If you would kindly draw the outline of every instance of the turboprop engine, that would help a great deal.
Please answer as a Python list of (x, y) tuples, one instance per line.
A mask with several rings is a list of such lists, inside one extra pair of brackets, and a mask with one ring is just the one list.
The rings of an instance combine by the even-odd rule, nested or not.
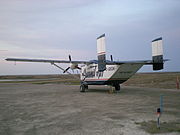
[(73, 69), (79, 69), (78, 64), (74, 63), (70, 63), (70, 68)]
[(81, 69), (80, 66), (79, 68), (77, 63), (71, 63), (71, 55), (69, 55), (69, 58), (70, 66), (65, 69), (63, 73), (67, 72), (69, 69), (73, 69), (71, 70), (77, 69)]

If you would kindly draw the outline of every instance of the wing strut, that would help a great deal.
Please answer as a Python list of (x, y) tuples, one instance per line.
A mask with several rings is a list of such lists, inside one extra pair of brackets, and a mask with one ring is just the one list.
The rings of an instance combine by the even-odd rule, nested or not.
[[(65, 71), (66, 70), (56, 64), (52, 62), (51, 65), (53, 65), (62, 70), (63, 70), (64, 73)], [(68, 74), (72, 74), (70, 72), (66, 71)]]
[[(56, 64), (52, 62), (51, 65), (53, 65), (62, 70), (63, 70), (63, 72), (66, 70)], [(66, 71), (66, 73), (70, 74), (75, 78), (79, 80), (79, 77), (75, 76), (76, 75), (69, 73), (71, 72)]]

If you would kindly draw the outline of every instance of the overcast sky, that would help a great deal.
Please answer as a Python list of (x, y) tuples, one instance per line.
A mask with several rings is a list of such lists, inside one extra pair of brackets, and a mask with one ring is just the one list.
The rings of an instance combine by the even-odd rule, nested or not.
[[(164, 57), (172, 60), (165, 63), (165, 69), (161, 71), (180, 71), (180, 0), (113, 0), (35, 0), (0, 0), (0, 75), (17, 74), (51, 74), (62, 73), (62, 72), (49, 64), (41, 63), (20, 63), (8, 62), (3, 59), (8, 57), (29, 58), (60, 59), (68, 60), (68, 55), (71, 54), (73, 60), (84, 60), (97, 59), (96, 52), (96, 38), (105, 32), (106, 38), (107, 60), (112, 53), (114, 60), (146, 60), (151, 59), (151, 41), (156, 38), (163, 37), (164, 53)], [(145, 66), (139, 71), (148, 72), (152, 72), (152, 66)], [(59, 64), (66, 68), (68, 65)]]

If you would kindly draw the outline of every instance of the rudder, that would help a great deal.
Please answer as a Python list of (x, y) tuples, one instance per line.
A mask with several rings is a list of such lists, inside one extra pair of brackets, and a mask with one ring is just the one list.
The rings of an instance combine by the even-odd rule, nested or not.
[(106, 70), (106, 56), (105, 41), (105, 34), (102, 35), (97, 38), (97, 47), (98, 61), (98, 71), (102, 72), (102, 71)]
[(164, 66), (163, 59), (163, 50), (162, 37), (161, 37), (159, 38), (158, 38), (152, 41), (152, 54), (153, 66), (153, 70), (159, 70), (163, 69), (163, 64)]

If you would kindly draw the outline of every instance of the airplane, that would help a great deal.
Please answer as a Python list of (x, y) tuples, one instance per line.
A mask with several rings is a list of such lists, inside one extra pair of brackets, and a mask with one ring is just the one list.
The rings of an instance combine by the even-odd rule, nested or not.
[[(81, 70), (80, 74), (80, 92), (85, 92), (87, 88), (88, 90), (88, 85), (108, 85), (114, 87), (116, 91), (120, 91), (120, 84), (121, 84), (126, 81), (131, 77), (144, 65), (152, 65), (154, 71), (155, 70), (159, 70), (163, 69), (165, 61), (169, 61), (167, 59), (163, 59), (163, 50), (162, 37), (156, 39), (151, 42), (152, 44), (152, 60), (146, 60), (126, 61), (114, 61), (112, 55), (110, 55), (111, 60), (106, 60), (105, 36), (105, 34), (104, 33), (97, 38), (97, 60), (81, 61), (75, 61), (71, 59), (71, 55), (69, 55), (69, 60), (55, 60), (37, 59), (33, 59), (13, 58), (9, 58), (5, 59), (8, 61), (33, 62), (38, 62), (49, 63), (57, 67), (62, 70), (63, 70), (63, 73), (71, 73), (67, 70), (72, 69), (72, 70), (77, 69)], [(71, 65), (65, 69), (55, 63), (68, 63)]]

